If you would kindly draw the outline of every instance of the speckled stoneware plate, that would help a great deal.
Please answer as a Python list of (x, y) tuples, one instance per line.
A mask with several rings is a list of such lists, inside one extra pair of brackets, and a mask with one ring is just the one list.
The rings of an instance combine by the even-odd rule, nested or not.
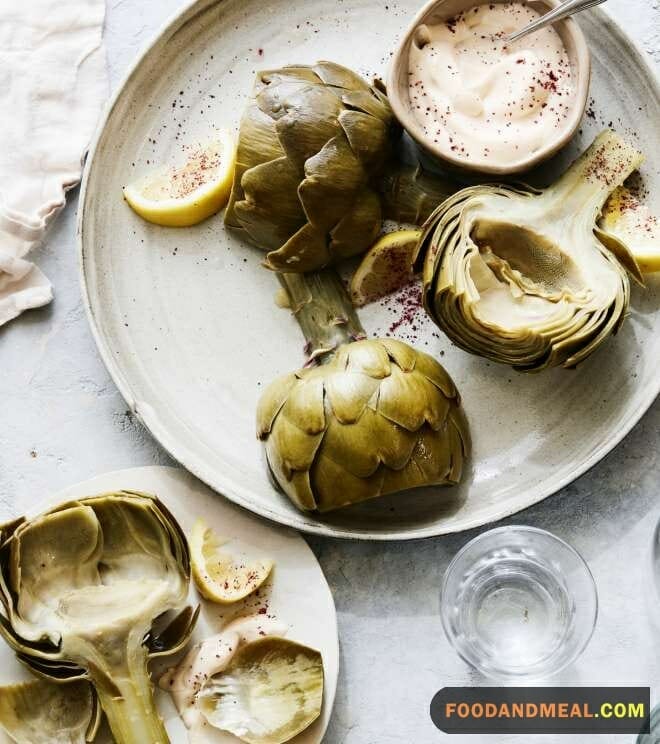
[[(312, 726), (292, 740), (290, 744), (321, 744), (329, 721), (336, 693), (339, 659), (337, 621), (333, 598), (323, 573), (313, 553), (303, 539), (292, 530), (269, 524), (224, 501), (185, 471), (174, 468), (150, 466), (107, 473), (77, 484), (50, 497), (38, 507), (30, 510), (30, 515), (36, 515), (61, 502), (121, 489), (137, 490), (156, 494), (172, 512), (188, 536), (196, 519), (201, 517), (221, 536), (240, 542), (240, 550), (247, 555), (271, 557), (275, 565), (272, 575), (259, 591), (259, 597), (253, 596), (233, 605), (222, 606), (201, 600), (195, 589), (191, 587), (189, 603), (201, 603), (201, 613), (191, 642), (196, 642), (217, 633), (231, 620), (266, 609), (266, 615), (288, 626), (287, 637), (318, 650), (322, 653), (324, 669), (324, 697), (322, 714)], [(168, 693), (156, 690), (158, 708), (164, 719), (172, 744), (184, 744), (189, 739)], [(17, 660), (8, 646), (0, 641), (0, 686), (28, 679), (32, 677)], [(232, 735), (209, 728), (194, 739), (197, 744), (238, 744), (239, 740)], [(172, 665), (178, 656), (152, 663), (152, 678), (157, 679), (167, 667)], [(109, 744), (113, 739), (105, 732), (95, 740), (99, 744)], [(0, 730), (0, 744), (9, 744), (10, 739)]]
[[(108, 369), (127, 402), (160, 443), (188, 469), (230, 500), (273, 520), (310, 532), (367, 539), (416, 538), (463, 530), (498, 520), (545, 498), (586, 471), (614, 447), (646, 411), (660, 389), (660, 278), (651, 278), (646, 292), (635, 287), (630, 317), (624, 327), (577, 371), (553, 370), (536, 376), (522, 375), (453, 348), (411, 301), (399, 296), (360, 311), (364, 326), (375, 335), (389, 332), (440, 358), (462, 391), (474, 441), (474, 456), (463, 485), (455, 489), (429, 489), (379, 500), (320, 518), (299, 513), (271, 484), (255, 434), (254, 411), (259, 394), (273, 377), (301, 366), (303, 341), (293, 319), (274, 304), (277, 279), (259, 265), (264, 254), (226, 233), (220, 216), (186, 230), (160, 228), (141, 221), (122, 200), (121, 186), (151, 166), (177, 158), (185, 144), (208, 140), (215, 127), (236, 127), (257, 70), (289, 63), (310, 63), (321, 57), (353, 67), (368, 76), (383, 75), (398, 38), (421, 3), (417, 0), (198, 0), (169, 24), (138, 61), (114, 101), (92, 150), (83, 186), (80, 233), (84, 295), (95, 337)], [(592, 97), (582, 129), (572, 146), (537, 176), (546, 182), (608, 123), (631, 138), (649, 156), (642, 177), (660, 214), (660, 95), (654, 75), (629, 39), (602, 12), (590, 11), (579, 16), (593, 51)]]

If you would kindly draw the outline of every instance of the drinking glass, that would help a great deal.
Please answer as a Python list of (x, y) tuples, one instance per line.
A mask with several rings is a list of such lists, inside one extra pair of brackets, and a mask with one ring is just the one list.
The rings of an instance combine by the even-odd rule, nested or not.
[(566, 542), (546, 531), (526, 526), (506, 526), (483, 533), (465, 545), (456, 555), (446, 570), (441, 589), (441, 615), (445, 633), (459, 655), (469, 664), (487, 676), (509, 680), (540, 679), (557, 673), (576, 659), (585, 648), (593, 633), (597, 616), (597, 595), (594, 579), (584, 559)]

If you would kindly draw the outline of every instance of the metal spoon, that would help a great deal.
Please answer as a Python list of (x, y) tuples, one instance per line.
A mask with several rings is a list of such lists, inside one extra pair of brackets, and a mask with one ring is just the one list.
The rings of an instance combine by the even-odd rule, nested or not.
[(592, 7), (602, 4), (606, 0), (567, 0), (565, 2), (529, 24), (518, 32), (505, 37), (506, 43), (512, 43), (527, 35), (574, 14)]

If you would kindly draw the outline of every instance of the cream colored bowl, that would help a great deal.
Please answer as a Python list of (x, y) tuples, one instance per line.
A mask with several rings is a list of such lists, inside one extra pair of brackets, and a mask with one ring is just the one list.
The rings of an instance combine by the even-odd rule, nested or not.
[[(417, 14), (402, 39), (391, 62), (388, 78), (388, 95), (395, 114), (402, 125), (421, 147), (445, 164), (458, 169), (498, 175), (508, 175), (522, 172), (548, 159), (569, 142), (579, 127), (587, 102), (591, 70), (590, 53), (584, 34), (574, 20), (567, 19), (554, 25), (567, 51), (576, 82), (576, 92), (573, 109), (564, 126), (538, 150), (526, 157), (507, 165), (472, 163), (464, 158), (458, 158), (449, 149), (428, 136), (414, 114), (409, 95), (409, 53), (415, 30), (422, 24), (432, 25), (441, 23), (472, 7), (486, 3), (482, 0), (431, 0)], [(559, 0), (535, 0), (527, 3), (541, 14), (560, 4)], [(487, 0), (491, 2), (502, 3), (508, 0)]]

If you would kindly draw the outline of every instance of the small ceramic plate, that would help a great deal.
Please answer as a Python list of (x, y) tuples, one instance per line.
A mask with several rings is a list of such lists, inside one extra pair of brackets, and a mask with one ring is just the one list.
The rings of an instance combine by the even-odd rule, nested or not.
[[(235, 617), (253, 614), (262, 607), (267, 607), (267, 615), (288, 626), (287, 638), (317, 649), (322, 653), (325, 674), (323, 711), (320, 718), (308, 729), (293, 740), (291, 744), (320, 744), (329, 721), (336, 692), (339, 656), (336, 613), (332, 595), (318, 562), (304, 540), (292, 530), (274, 526), (249, 514), (217, 496), (197, 480), (184, 471), (165, 467), (143, 467), (108, 473), (73, 486), (51, 497), (37, 508), (29, 510), (31, 515), (39, 514), (49, 507), (67, 500), (123, 489), (143, 491), (157, 495), (170, 510), (188, 536), (196, 519), (202, 517), (220, 536), (240, 541), (242, 550), (273, 559), (275, 564), (272, 575), (260, 590), (259, 595), (226, 607), (201, 600), (195, 589), (191, 585), (190, 604), (201, 603), (202, 610), (192, 639), (193, 643), (218, 632), (224, 625)], [(186, 731), (168, 694), (157, 689), (157, 702), (173, 744), (185, 744), (188, 740)], [(0, 686), (29, 678), (29, 673), (18, 663), (9, 647), (0, 640)], [(237, 744), (238, 738), (212, 729), (198, 744)], [(112, 739), (99, 737), (98, 744), (107, 744)], [(0, 730), (0, 743), (10, 742)], [(168, 659), (160, 665), (168, 667)]]
[[(260, 393), (273, 378), (302, 365), (304, 342), (292, 317), (275, 305), (276, 278), (260, 266), (263, 254), (225, 232), (220, 215), (190, 229), (158, 228), (139, 219), (122, 199), (121, 186), (152, 166), (177, 159), (187, 144), (208, 141), (217, 126), (236, 129), (256, 71), (290, 63), (312, 63), (320, 57), (342, 63), (369, 77), (385, 74), (390, 55), (419, 6), (419, 0), (198, 0), (168, 25), (139, 60), (119, 90), (91, 152), (81, 199), (80, 237), (83, 292), (98, 347), (113, 378), (131, 408), (172, 456), (219, 493), (261, 515), (305, 531), (365, 539), (416, 538), (463, 530), (495, 521), (545, 498), (586, 471), (615, 446), (648, 408), (660, 388), (660, 277), (650, 277), (646, 291), (634, 287), (630, 316), (624, 327), (577, 371), (556, 370), (525, 376), (455, 349), (425, 316), (415, 297), (400, 295), (360, 310), (363, 324), (373, 335), (392, 334), (434, 355), (446, 366), (462, 393), (474, 440), (474, 454), (463, 484), (456, 489), (425, 489), (376, 501), (319, 518), (299, 513), (270, 483), (255, 432), (255, 408)], [(660, 215), (660, 94), (653, 73), (627, 37), (601, 12), (589, 11), (579, 16), (593, 53), (592, 97), (580, 131), (571, 147), (529, 179), (547, 183), (606, 126), (613, 126), (648, 154), (642, 173), (654, 211)]]

